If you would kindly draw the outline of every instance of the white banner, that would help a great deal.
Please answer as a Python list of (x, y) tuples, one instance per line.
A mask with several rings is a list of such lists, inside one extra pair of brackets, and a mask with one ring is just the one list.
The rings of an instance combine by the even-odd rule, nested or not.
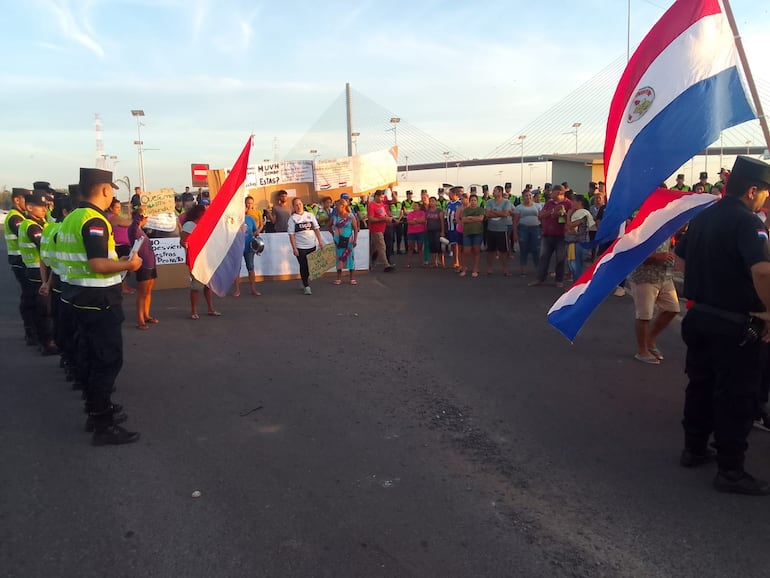
[[(299, 268), (297, 260), (293, 254), (287, 233), (261, 234), (265, 244), (265, 249), (262, 254), (254, 258), (256, 276), (264, 276), (299, 275)], [(180, 237), (151, 238), (151, 246), (155, 254), (157, 265), (185, 264), (185, 251), (180, 245)], [(357, 244), (354, 250), (354, 261), (356, 270), (369, 270), (369, 230), (361, 230), (358, 235)], [(332, 235), (327, 231), (321, 232), (324, 243), (332, 243)], [(241, 277), (247, 277), (248, 273), (245, 266), (245, 261), (241, 263)], [(330, 272), (336, 270), (332, 268)]]
[(319, 159), (314, 162), (315, 185), (316, 191), (326, 191), (351, 187), (354, 194), (386, 188), (391, 184), (397, 182), (397, 165), (395, 149), (393, 148), (364, 155), (351, 157), (342, 157), (331, 159)]
[(155, 255), (157, 265), (185, 264), (185, 249), (180, 246), (180, 237), (170, 237), (168, 238), (154, 238), (150, 239), (152, 249)]
[(383, 189), (397, 181), (397, 163), (394, 149), (387, 150), (370, 153), (365, 155), (357, 156), (352, 158), (355, 177), (353, 193), (356, 194), (366, 191), (370, 191), (374, 189)]
[[(293, 254), (287, 233), (274, 233), (260, 235), (265, 243), (265, 249), (260, 256), (254, 256), (254, 269), (257, 276), (299, 275), (299, 266), (296, 258)], [(354, 261), (356, 270), (369, 270), (369, 230), (361, 230), (358, 235), (357, 244), (354, 250)], [(325, 243), (332, 243), (332, 235), (327, 231), (321, 231), (322, 237)], [(241, 266), (241, 276), (247, 278), (248, 274), (244, 262)], [(334, 267), (328, 271), (335, 271)]]
[(314, 167), (315, 187), (316, 191), (325, 191), (353, 186), (353, 165), (351, 157), (341, 157), (332, 159), (319, 159), (314, 162)]
[(267, 162), (258, 164), (248, 169), (245, 183), (247, 187), (264, 187), (283, 184), (287, 184), (307, 182), (313, 182), (313, 165), (312, 161), (282, 161), (280, 162)]

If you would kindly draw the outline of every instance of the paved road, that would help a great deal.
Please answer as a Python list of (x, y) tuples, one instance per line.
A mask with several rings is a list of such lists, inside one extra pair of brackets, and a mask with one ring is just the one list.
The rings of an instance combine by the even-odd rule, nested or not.
[[(301, 296), (297, 282), (264, 283), (262, 296), (217, 300), (224, 317), (189, 320), (186, 290), (157, 291), (153, 310), (162, 322), (145, 333), (124, 325), (126, 367), (120, 377), (116, 399), (124, 404), (143, 440), (129, 447), (90, 447), (77, 397), (62, 380), (54, 359), (37, 357), (21, 342), (13, 279), (5, 266), (0, 273), (0, 577), (198, 577), (587, 576), (672, 577), (768, 576), (769, 500), (721, 495), (711, 490), (712, 469), (687, 471), (678, 467), (684, 350), (675, 327), (659, 342), (668, 359), (658, 368), (634, 362), (631, 299), (610, 297), (572, 346), (545, 323), (545, 312), (556, 297), (555, 288), (527, 288), (522, 278), (457, 278), (449, 271), (412, 270), (362, 276), (359, 287), (317, 282), (312, 297)], [(748, 466), (759, 475), (770, 476), (770, 434), (754, 432)], [(126, 299), (130, 320), (134, 298)]]

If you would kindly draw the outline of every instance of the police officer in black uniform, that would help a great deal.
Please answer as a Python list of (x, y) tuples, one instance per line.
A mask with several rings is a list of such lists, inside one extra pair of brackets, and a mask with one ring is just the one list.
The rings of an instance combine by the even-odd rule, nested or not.
[(123, 320), (121, 271), (138, 271), (142, 261), (138, 256), (116, 258), (111, 227), (105, 213), (113, 199), (112, 173), (101, 169), (81, 168), (79, 188), (82, 199), (81, 206), (66, 217), (57, 236), (57, 250), (66, 254), (62, 259), (67, 278), (67, 294), (62, 296), (72, 304), (79, 335), (78, 346), (83, 349), (78, 356), (78, 371), (83, 372), (80, 359), (87, 359), (85, 382), (86, 406), (89, 416), (86, 426), (87, 431), (93, 429), (92, 445), (111, 445), (131, 443), (139, 439), (139, 434), (123, 428), (117, 424), (127, 419), (119, 406), (112, 403), (111, 395), (123, 362), (122, 324)]
[(31, 346), (37, 344), (37, 337), (35, 325), (35, 301), (30, 292), (25, 290), (27, 283), (26, 269), (20, 252), (18, 235), (20, 224), (26, 219), (26, 211), (25, 200), (27, 195), (31, 194), (30, 190), (22, 188), (12, 188), (12, 200), (13, 206), (6, 216), (4, 231), (8, 256), (8, 262), (16, 279), (20, 286), (21, 294), (19, 309), (24, 324), (24, 335), (26, 343)]
[(684, 295), (695, 302), (682, 322), (682, 335), (687, 347), (685, 368), (689, 381), (686, 391), (683, 422), (686, 443), (680, 459), (681, 466), (694, 467), (714, 460), (708, 446), (709, 436), (714, 433), (718, 471), (713, 484), (718, 491), (753, 495), (770, 495), (770, 484), (745, 473), (744, 462), (747, 440), (757, 409), (761, 377), (767, 348), (762, 340), (768, 338), (764, 319), (770, 317), (770, 254), (768, 247), (768, 230), (755, 214), (766, 201), (770, 187), (770, 165), (748, 157), (737, 157), (724, 198), (696, 216), (674, 251), (685, 261)]

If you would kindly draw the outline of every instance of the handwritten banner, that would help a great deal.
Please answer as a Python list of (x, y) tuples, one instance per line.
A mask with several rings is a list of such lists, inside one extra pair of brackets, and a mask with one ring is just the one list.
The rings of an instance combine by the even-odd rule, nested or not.
[(246, 187), (263, 187), (275, 185), (308, 182), (313, 182), (313, 165), (312, 161), (282, 161), (280, 162), (269, 162), (261, 163), (249, 168), (247, 172)]
[(149, 216), (154, 215), (159, 215), (165, 213), (174, 213), (174, 190), (168, 188), (157, 190), (144, 192), (141, 196), (141, 202), (145, 207), (145, 214)]
[(353, 165), (351, 157), (339, 157), (332, 159), (319, 159), (314, 162), (315, 184), (316, 191), (325, 191), (352, 186), (353, 170)]
[(157, 265), (185, 264), (186, 260), (185, 250), (180, 245), (180, 237), (170, 237), (168, 238), (154, 238), (150, 239), (151, 243), (151, 247), (155, 255)]
[(336, 257), (336, 251), (333, 243), (324, 246), (323, 249), (317, 250), (307, 256), (309, 271), (309, 278), (312, 280), (320, 278), (326, 272), (335, 267)]

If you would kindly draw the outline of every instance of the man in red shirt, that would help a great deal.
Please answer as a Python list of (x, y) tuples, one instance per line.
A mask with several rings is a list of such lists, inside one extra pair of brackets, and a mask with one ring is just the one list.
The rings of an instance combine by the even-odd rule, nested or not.
[(369, 224), (370, 246), (370, 268), (374, 267), (376, 258), (377, 262), (383, 264), (385, 272), (389, 272), (394, 270), (394, 265), (388, 262), (384, 237), (385, 230), (391, 219), (388, 209), (383, 202), (383, 190), (378, 190), (374, 193), (373, 200), (368, 203), (367, 208), (367, 218)]
[(566, 244), (564, 240), (564, 231), (568, 216), (572, 208), (571, 202), (565, 198), (565, 193), (563, 185), (554, 185), (551, 192), (551, 199), (543, 207), (539, 216), (542, 227), (541, 251), (537, 274), (537, 280), (531, 283), (530, 286), (543, 285), (549, 269), (550, 257), (555, 254), (555, 278), (557, 287), (563, 287), (566, 255)]

